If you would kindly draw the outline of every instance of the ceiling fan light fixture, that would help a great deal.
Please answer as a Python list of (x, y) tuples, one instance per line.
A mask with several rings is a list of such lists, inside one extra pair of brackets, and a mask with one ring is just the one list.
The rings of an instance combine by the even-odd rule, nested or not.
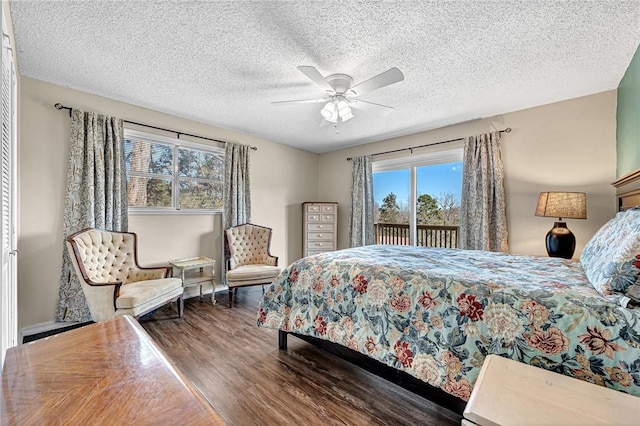
[(340, 100), (337, 104), (338, 113), (343, 122), (353, 118), (353, 115), (351, 109), (346, 101), (342, 100)]
[(322, 108), (321, 113), (321, 114), (325, 120), (330, 121), (328, 122), (336, 123), (338, 119), (338, 110), (334, 102), (330, 101)]
[(336, 107), (332, 101), (326, 103), (324, 107), (320, 111), (322, 116), (326, 119), (336, 114)]
[(342, 122), (344, 122), (354, 117), (350, 110), (348, 115), (340, 115)]

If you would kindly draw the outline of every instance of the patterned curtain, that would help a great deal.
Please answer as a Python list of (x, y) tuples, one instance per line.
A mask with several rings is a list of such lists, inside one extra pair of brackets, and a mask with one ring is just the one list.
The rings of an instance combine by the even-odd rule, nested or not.
[[(72, 109), (70, 147), (63, 226), (63, 235), (64, 239), (73, 233), (88, 227), (92, 227), (118, 231), (127, 231), (128, 225), (126, 173), (125, 169), (123, 123), (123, 119)], [(56, 321), (87, 321), (91, 319), (84, 295), (70, 260), (66, 245), (63, 240), (63, 259), (56, 317)]]
[(371, 245), (375, 243), (374, 229), (374, 204), (372, 170), (372, 160), (370, 156), (361, 156), (353, 159), (352, 180), (351, 208), (349, 242), (349, 247), (355, 247), (367, 245)]
[(224, 229), (241, 224), (250, 222), (251, 218), (250, 169), (249, 146), (232, 143), (226, 143), (225, 162), (224, 193), (223, 203), (224, 207)]
[(460, 245), (462, 249), (470, 249), (508, 252), (506, 210), (503, 165), (499, 146), (500, 132), (493, 132), (489, 134), (484, 134), (468, 137), (465, 142), (463, 170)]

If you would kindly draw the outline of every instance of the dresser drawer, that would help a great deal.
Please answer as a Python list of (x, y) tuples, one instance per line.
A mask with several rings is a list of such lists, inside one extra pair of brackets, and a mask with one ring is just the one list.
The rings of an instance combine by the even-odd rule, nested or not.
[(324, 241), (332, 241), (334, 238), (334, 233), (332, 232), (308, 232), (307, 235), (307, 240)]
[(320, 204), (316, 204), (314, 205), (307, 205), (307, 210), (305, 210), (309, 213), (331, 213), (335, 214), (336, 210), (336, 206), (332, 204), (328, 204), (324, 205)]
[(333, 241), (308, 241), (307, 244), (307, 249), (314, 250), (333, 250), (335, 249)]
[(307, 231), (333, 231), (334, 229), (334, 224), (332, 223), (308, 223), (307, 227)]
[(321, 214), (320, 217), (320, 221), (325, 222), (334, 222), (335, 220), (335, 215), (333, 214)]
[(308, 223), (316, 223), (321, 221), (321, 215), (319, 214), (307, 214), (306, 219)]

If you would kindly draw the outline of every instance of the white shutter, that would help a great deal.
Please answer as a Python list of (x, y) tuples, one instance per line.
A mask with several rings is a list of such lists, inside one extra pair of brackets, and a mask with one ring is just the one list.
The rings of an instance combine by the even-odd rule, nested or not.
[(7, 33), (6, 17), (3, 12), (2, 17), (2, 114), (2, 124), (0, 152), (0, 317), (0, 364), (4, 365), (4, 358), (7, 349), (17, 345), (17, 309), (16, 258), (17, 250), (15, 250), (16, 240), (15, 231), (16, 203), (16, 173), (15, 169), (16, 159), (16, 77), (12, 51)]

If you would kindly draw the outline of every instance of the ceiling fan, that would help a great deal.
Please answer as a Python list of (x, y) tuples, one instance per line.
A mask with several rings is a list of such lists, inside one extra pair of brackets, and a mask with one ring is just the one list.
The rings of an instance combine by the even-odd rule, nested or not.
[(324, 78), (314, 66), (298, 66), (297, 68), (319, 87), (327, 93), (323, 98), (271, 102), (275, 105), (311, 103), (326, 103), (320, 112), (325, 121), (332, 123), (344, 122), (354, 117), (350, 108), (369, 110), (376, 110), (386, 115), (392, 112), (394, 108), (389, 106), (361, 100), (359, 96), (372, 91), (404, 80), (404, 76), (398, 68), (392, 68), (352, 87), (353, 81), (351, 76), (344, 74), (331, 74)]

